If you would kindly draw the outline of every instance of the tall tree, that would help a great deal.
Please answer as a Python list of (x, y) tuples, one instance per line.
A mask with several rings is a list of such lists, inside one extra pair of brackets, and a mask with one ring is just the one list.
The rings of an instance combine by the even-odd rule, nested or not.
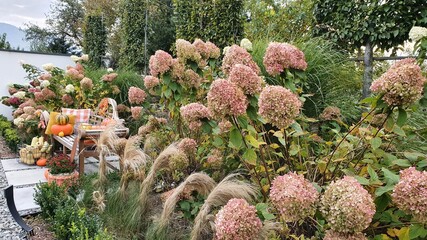
[(215, 1), (205, 0), (174, 0), (176, 24), (176, 30), (177, 38), (182, 38), (191, 41), (197, 38), (200, 38), (204, 40), (209, 40), (222, 47), (238, 42), (243, 36), (243, 25), (245, 17), (243, 13), (243, 0), (219, 0)]
[(104, 22), (103, 17), (98, 15), (99, 16), (93, 15), (88, 15), (85, 22), (84, 41), (84, 52), (89, 55), (89, 62), (95, 67), (102, 67), (102, 57), (106, 54), (107, 40), (107, 31)]
[(364, 58), (365, 72), (363, 82), (363, 97), (369, 96), (369, 88), (372, 81), (372, 72), (373, 50), (375, 46), (385, 50), (401, 44), (408, 39), (408, 33), (413, 25), (427, 26), (427, 2), (424, 0), (353, 0), (346, 1), (326, 0), (318, 0), (315, 5), (315, 10), (316, 26), (314, 30), (316, 35), (322, 35), (334, 41), (339, 46), (350, 51), (357, 49), (363, 46), (365, 47), (365, 54)]
[(4, 49), (9, 50), (11, 49), (10, 43), (6, 40), (7, 35), (6, 33), (2, 33), (4, 34), (0, 35), (0, 49)]

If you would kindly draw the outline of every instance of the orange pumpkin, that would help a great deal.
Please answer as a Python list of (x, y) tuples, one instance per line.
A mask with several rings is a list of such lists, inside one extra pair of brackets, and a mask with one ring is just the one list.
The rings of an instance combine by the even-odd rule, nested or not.
[(52, 125), (51, 130), (52, 133), (56, 135), (60, 135), (61, 131), (65, 137), (72, 134), (73, 132), (73, 126), (70, 124), (62, 125), (54, 124), (56, 125)]
[(45, 158), (40, 158), (36, 163), (37, 166), (46, 166), (47, 159)]

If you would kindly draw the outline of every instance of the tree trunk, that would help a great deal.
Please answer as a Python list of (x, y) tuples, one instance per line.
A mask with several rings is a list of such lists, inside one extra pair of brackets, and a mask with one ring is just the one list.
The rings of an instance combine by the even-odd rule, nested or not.
[(370, 86), (372, 81), (373, 71), (373, 65), (372, 67), (373, 61), (373, 47), (370, 42), (369, 40), (366, 44), (365, 48), (364, 61), (364, 69), (363, 88), (362, 97), (365, 98), (369, 96), (370, 92)]

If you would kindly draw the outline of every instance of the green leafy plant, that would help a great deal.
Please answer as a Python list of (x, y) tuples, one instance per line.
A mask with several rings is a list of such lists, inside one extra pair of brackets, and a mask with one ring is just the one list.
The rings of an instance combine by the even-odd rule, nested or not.
[(45, 219), (50, 219), (54, 218), (56, 209), (61, 208), (68, 197), (64, 186), (58, 186), (55, 181), (50, 184), (46, 183), (41, 183), (36, 185), (36, 187), (34, 195), (34, 199), (36, 203), (40, 206), (41, 210), (41, 216)]

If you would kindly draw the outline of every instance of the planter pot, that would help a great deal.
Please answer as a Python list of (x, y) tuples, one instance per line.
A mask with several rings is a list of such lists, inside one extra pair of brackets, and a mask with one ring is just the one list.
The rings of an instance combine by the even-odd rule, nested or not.
[(50, 183), (54, 181), (55, 181), (57, 185), (67, 184), (69, 186), (73, 184), (78, 179), (79, 175), (80, 174), (76, 171), (72, 172), (73, 173), (55, 174), (51, 174), (48, 168), (45, 172), (45, 176), (49, 184)]

